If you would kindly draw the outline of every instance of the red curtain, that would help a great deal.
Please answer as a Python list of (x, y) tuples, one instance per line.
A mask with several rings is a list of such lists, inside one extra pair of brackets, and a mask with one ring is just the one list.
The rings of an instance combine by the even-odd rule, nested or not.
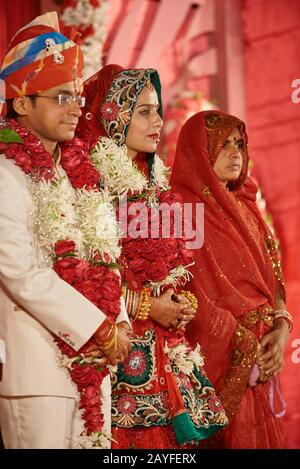
[(0, 62), (2, 62), (4, 56), (9, 42), (17, 30), (40, 14), (40, 0), (0, 0), (0, 29), (1, 33), (0, 40)]
[(271, 1), (261, 0), (243, 0), (243, 12), (245, 49), (247, 122), (249, 131), (250, 155), (254, 162), (253, 172), (262, 188), (267, 204), (267, 208), (271, 213), (277, 234), (280, 239), (283, 255), (283, 265), (286, 281), (288, 300), (288, 308), (294, 317), (294, 329), (288, 346), (282, 380), (283, 388), (288, 407), (284, 423), (288, 448), (300, 448), (300, 403), (299, 399), (300, 375), (300, 364), (293, 360), (293, 351), (295, 356), (296, 339), (300, 337), (300, 245), (299, 241), (300, 225), (300, 104), (294, 104), (291, 99), (293, 79), (300, 78), (300, 27), (299, 0), (275, 0)]

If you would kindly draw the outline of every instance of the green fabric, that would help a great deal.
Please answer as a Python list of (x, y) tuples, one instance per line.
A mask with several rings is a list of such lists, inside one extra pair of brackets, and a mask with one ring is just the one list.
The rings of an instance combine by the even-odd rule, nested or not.
[(158, 113), (159, 113), (162, 119), (163, 115), (162, 105), (161, 88), (161, 84), (159, 75), (157, 71), (155, 71), (151, 73), (151, 78), (150, 76), (151, 81), (155, 88), (158, 96), (159, 106)]
[(172, 422), (174, 431), (176, 437), (177, 443), (181, 445), (193, 441), (199, 441), (207, 438), (211, 436), (221, 428), (223, 428), (219, 425), (211, 425), (207, 428), (202, 426), (198, 428), (194, 425), (188, 413), (186, 412), (181, 414), (174, 417)]
[[(155, 71), (151, 73), (151, 81), (154, 86), (157, 93), (159, 105), (159, 106), (158, 112), (162, 119), (163, 117), (162, 101), (161, 92), (161, 84), (159, 75), (157, 71)], [(154, 158), (155, 154), (149, 154), (151, 153), (147, 154), (147, 159), (149, 175), (150, 177), (152, 174), (152, 170), (154, 162)], [(151, 178), (149, 182), (152, 182)]]

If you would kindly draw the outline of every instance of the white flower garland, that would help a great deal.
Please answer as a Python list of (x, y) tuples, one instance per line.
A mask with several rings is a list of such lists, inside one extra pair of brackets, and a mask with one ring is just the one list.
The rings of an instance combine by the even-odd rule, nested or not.
[(120, 236), (120, 230), (118, 225), (114, 206), (111, 202), (111, 198), (107, 191), (94, 192), (81, 189), (77, 193), (77, 200), (75, 206), (77, 222), (78, 227), (82, 234), (82, 242), (85, 252), (86, 258), (91, 259), (98, 252), (105, 261), (105, 255), (108, 254), (114, 263), (119, 258), (121, 253), (121, 248), (119, 244)]
[(74, 207), (75, 197), (75, 192), (70, 185), (65, 176), (58, 181), (51, 183), (43, 180), (37, 183), (30, 178), (28, 178), (33, 198), (33, 216), (35, 228), (40, 246), (47, 254), (48, 260), (51, 260), (55, 243), (59, 240), (71, 239), (75, 241), (79, 247), (81, 243), (78, 232), (75, 227), (75, 221), (76, 219)]
[(171, 286), (175, 289), (177, 285), (185, 285), (190, 279), (193, 275), (187, 268), (195, 264), (193, 263), (185, 266), (179, 265), (170, 271), (168, 275), (162, 281), (158, 282), (150, 282), (146, 285), (151, 288), (154, 296), (160, 296), (160, 291), (162, 287), (167, 286)]
[(155, 153), (154, 164), (152, 170), (152, 176), (155, 186), (162, 190), (168, 190), (170, 187), (168, 181), (169, 180), (170, 168), (166, 166), (159, 156)]
[(34, 203), (33, 211), (34, 223), (40, 245), (46, 254), (47, 262), (52, 262), (53, 249), (56, 242), (62, 240), (71, 240), (75, 242), (79, 257), (91, 260), (97, 251), (102, 257), (103, 261), (107, 261), (105, 255), (109, 255), (110, 261), (115, 262), (120, 255), (120, 233), (113, 204), (109, 195), (106, 191), (93, 192), (82, 189), (74, 190), (66, 177), (62, 177), (52, 184), (42, 181), (37, 183), (31, 181), (30, 185)]
[(87, 435), (85, 431), (79, 436), (75, 436), (73, 439), (73, 444), (72, 449), (111, 449), (111, 439), (112, 441), (111, 435), (109, 435), (104, 432), (99, 433), (95, 432), (91, 433), (91, 435)]
[[(91, 160), (101, 174), (101, 182), (105, 188), (112, 196), (116, 197), (125, 196), (128, 192), (139, 193), (146, 192), (146, 196), (149, 204), (155, 203), (155, 188), (165, 192), (170, 188), (168, 183), (169, 169), (155, 153), (154, 163), (152, 169), (151, 184), (144, 175), (137, 167), (133, 160), (129, 157), (125, 143), (120, 146), (113, 142), (113, 140), (107, 137), (100, 137), (91, 154)], [(185, 284), (190, 278), (192, 274), (186, 269), (194, 264), (184, 266), (180, 265), (170, 271), (166, 278), (159, 282), (150, 282), (146, 285), (152, 289), (154, 296), (159, 296), (162, 286), (171, 286), (175, 288), (178, 284)]]
[(167, 342), (165, 345), (164, 351), (167, 356), (172, 367), (172, 369), (176, 368), (179, 374), (181, 372), (188, 376), (192, 374), (195, 367), (199, 369), (204, 366), (204, 359), (201, 353), (200, 345), (198, 343), (195, 349), (192, 349), (185, 344), (184, 343), (180, 343), (174, 347), (168, 347)]
[(106, 0), (100, 0), (100, 7), (94, 7), (90, 2), (90, 0), (77, 0), (77, 3), (75, 7), (66, 7), (61, 14), (61, 19), (66, 25), (76, 27), (74, 28), (93, 26), (94, 31), (93, 35), (86, 36), (80, 46), (84, 56), (84, 79), (88, 78), (98, 71), (102, 66), (103, 47), (106, 35), (106, 29), (105, 25), (106, 21), (106, 13), (107, 7)]
[[(140, 193), (150, 188), (147, 179), (137, 167), (133, 160), (128, 156), (126, 144), (119, 146), (109, 138), (101, 136), (91, 154), (91, 160), (101, 174), (104, 187), (114, 196), (121, 196), (125, 195), (129, 192)], [(153, 182), (158, 189), (165, 190), (169, 189), (168, 180), (168, 169), (156, 154), (152, 171)]]

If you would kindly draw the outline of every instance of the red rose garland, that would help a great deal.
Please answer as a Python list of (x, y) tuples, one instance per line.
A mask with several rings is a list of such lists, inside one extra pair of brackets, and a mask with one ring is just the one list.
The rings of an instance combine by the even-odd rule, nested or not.
[(52, 157), (45, 149), (41, 141), (34, 135), (25, 128), (19, 125), (16, 120), (9, 120), (9, 128), (15, 131), (23, 140), (24, 144), (16, 143), (12, 143), (8, 144), (4, 143), (0, 143), (0, 149), (5, 155), (7, 159), (13, 159), (17, 165), (27, 174), (38, 179), (43, 179), (46, 181), (50, 181), (55, 179), (54, 166)]
[[(135, 238), (128, 236), (122, 238), (122, 252), (120, 260), (122, 268), (122, 278), (132, 290), (140, 290), (147, 282), (161, 282), (169, 275), (172, 270), (180, 266), (189, 266), (194, 260), (193, 251), (185, 248), (186, 241), (191, 238), (176, 237), (175, 217), (172, 210), (170, 216), (170, 236), (166, 235), (161, 212), (156, 212), (148, 202), (155, 196), (157, 203), (169, 206), (177, 205), (183, 215), (183, 201), (181, 195), (170, 190), (162, 190), (154, 183), (148, 185), (143, 194), (128, 192), (127, 204), (122, 205), (122, 198), (117, 210), (117, 217), (122, 226), (124, 220), (126, 224), (126, 230), (137, 216), (140, 221), (139, 237)], [(80, 139), (84, 141), (87, 152), (91, 153), (98, 141), (88, 129), (78, 134)], [(115, 113), (114, 103), (103, 103), (102, 110), (110, 116)], [(143, 161), (138, 159), (134, 161), (147, 178), (148, 165)], [(154, 225), (158, 227), (158, 238), (151, 237), (151, 229)], [(177, 283), (178, 287), (182, 286), (186, 280), (183, 276)], [(140, 214), (140, 206), (141, 202), (146, 209), (146, 213)], [(72, 146), (72, 140), (66, 144)], [(137, 210), (133, 207), (137, 203)], [(144, 233), (141, 227), (146, 228)], [(142, 215), (145, 219), (143, 224)], [(181, 214), (181, 223), (183, 219)]]
[[(115, 320), (120, 310), (121, 289), (119, 277), (108, 267), (82, 259), (77, 257), (75, 241), (70, 240), (62, 240), (57, 242), (54, 248), (55, 259), (53, 268), (62, 279), (71, 285), (112, 319)], [(81, 363), (80, 356), (77, 361), (75, 357), (84, 352), (85, 347), (91, 344), (92, 338), (78, 353), (64, 341), (56, 336), (55, 341), (63, 354), (76, 360), (71, 364), (70, 375), (80, 394), (80, 407), (83, 411), (83, 418), (85, 422), (86, 433), (89, 437), (93, 433), (100, 434), (103, 426), (103, 416), (101, 410), (101, 399), (99, 393), (99, 388), (103, 379), (108, 373), (107, 368), (97, 368), (92, 364)], [(22, 139), (24, 143), (0, 143), (0, 149), (7, 159), (13, 159), (22, 170), (36, 181), (43, 180), (48, 182), (56, 180), (53, 157), (46, 151), (39, 139), (13, 119), (8, 121), (8, 127), (17, 133)], [(82, 140), (75, 138), (70, 145), (64, 144), (61, 154), (61, 165), (65, 170), (72, 185), (76, 189), (83, 188), (96, 191), (99, 186), (100, 175), (89, 160), (88, 145)]]
[[(193, 261), (193, 255), (192, 251), (185, 248), (186, 239), (183, 237), (175, 237), (175, 219), (173, 211), (170, 215), (170, 233), (168, 238), (164, 230), (162, 213), (151, 208), (145, 199), (139, 200), (138, 205), (142, 202), (144, 207), (146, 207), (145, 218), (145, 224), (141, 220), (141, 212), (135, 213), (134, 206), (135, 202), (128, 202), (127, 212), (128, 226), (138, 216), (141, 226), (145, 227), (145, 237), (132, 238), (128, 236), (122, 239), (122, 249), (121, 262), (123, 269), (122, 276), (126, 281), (131, 289), (136, 290), (141, 289), (147, 282), (160, 282), (164, 280), (172, 270), (179, 266), (183, 266), (190, 265)], [(182, 197), (178, 194), (172, 193), (168, 190), (157, 194), (158, 203), (165, 203), (171, 206), (176, 203), (183, 214)], [(158, 238), (154, 238), (150, 237), (153, 225), (157, 227)], [(119, 220), (123, 218), (122, 206), (119, 211)], [(142, 229), (138, 232), (143, 235)]]

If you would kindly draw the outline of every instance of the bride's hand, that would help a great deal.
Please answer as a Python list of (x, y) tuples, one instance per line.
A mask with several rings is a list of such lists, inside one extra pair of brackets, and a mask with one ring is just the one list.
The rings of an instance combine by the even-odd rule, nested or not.
[(181, 302), (173, 301), (172, 297), (174, 294), (174, 289), (169, 289), (162, 294), (158, 297), (150, 297), (151, 308), (149, 314), (152, 319), (164, 327), (169, 328), (178, 328), (180, 321), (185, 317), (184, 310), (190, 311), (185, 302)]

